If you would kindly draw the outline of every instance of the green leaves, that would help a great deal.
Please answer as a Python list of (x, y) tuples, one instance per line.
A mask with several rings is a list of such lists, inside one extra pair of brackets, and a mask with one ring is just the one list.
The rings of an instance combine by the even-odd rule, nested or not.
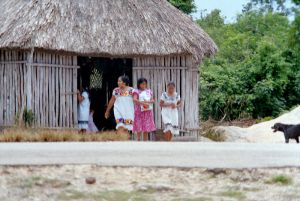
[(211, 36), (215, 40), (218, 45), (220, 50), (216, 57), (210, 60), (204, 61), (201, 71), (200, 86), (200, 106), (201, 118), (206, 119), (211, 118), (219, 120), (226, 116), (227, 120), (232, 119), (248, 117), (256, 118), (270, 116), (276, 116), (293, 105), (298, 104), (300, 99), (300, 51), (299, 22), (289, 23), (288, 18), (280, 13), (248, 11), (238, 16), (236, 22), (229, 24), (222, 23), (222, 17), (218, 11), (214, 11), (205, 17), (197, 21)]
[(195, 0), (168, 0), (171, 4), (180, 10), (187, 14), (190, 14), (196, 11), (196, 7), (194, 1)]

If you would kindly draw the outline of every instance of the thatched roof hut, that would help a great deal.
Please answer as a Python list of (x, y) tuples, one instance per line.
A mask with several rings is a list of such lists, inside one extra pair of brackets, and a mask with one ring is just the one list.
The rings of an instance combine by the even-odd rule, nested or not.
[[(157, 96), (162, 92), (168, 79), (177, 80), (180, 93), (185, 96), (186, 102), (193, 106), (186, 105), (182, 117), (182, 128), (196, 128), (198, 124), (197, 114), (189, 117), (190, 113), (197, 111), (198, 93), (198, 75), (192, 72), (197, 70), (204, 56), (211, 56), (216, 52), (217, 47), (210, 37), (186, 15), (171, 5), (165, 0), (66, 0), (0, 0), (0, 77), (13, 80), (9, 86), (7, 82), (0, 82), (0, 88), (7, 88), (7, 92), (0, 92), (1, 97), (10, 104), (0, 107), (0, 124), (13, 124), (14, 116), (26, 106), (33, 109), (37, 117), (36, 126), (53, 127), (70, 127), (76, 124), (77, 116), (75, 111), (77, 104), (75, 95), (64, 96), (60, 94), (72, 94), (77, 88), (77, 68), (81, 68), (78, 62), (78, 57), (117, 58), (132, 59), (132, 77), (134, 81), (140, 76), (144, 76), (149, 79)], [(161, 125), (159, 108), (156, 108), (157, 125)], [(14, 85), (15, 81), (24, 84), (24, 88)], [(45, 87), (37, 90), (35, 84)], [(61, 83), (63, 79), (68, 81)], [(62, 113), (68, 113), (64, 117)], [(53, 91), (54, 96), (50, 95)]]

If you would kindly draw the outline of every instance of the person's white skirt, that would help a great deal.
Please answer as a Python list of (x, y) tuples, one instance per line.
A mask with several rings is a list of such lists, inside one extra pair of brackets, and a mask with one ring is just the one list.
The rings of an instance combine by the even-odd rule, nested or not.
[(178, 111), (177, 109), (167, 108), (162, 108), (162, 118), (164, 125), (164, 133), (168, 132), (169, 131), (174, 135), (179, 135), (180, 130), (179, 132), (178, 115)]
[(78, 121), (78, 125), (79, 129), (83, 129), (87, 130), (88, 128), (88, 121)]
[(122, 127), (130, 131), (133, 129), (133, 122), (134, 116), (133, 112), (129, 110), (128, 112), (126, 111), (124, 112), (123, 110), (122, 112), (115, 107), (114, 110), (114, 114), (116, 121), (116, 129), (120, 129), (118, 128)]

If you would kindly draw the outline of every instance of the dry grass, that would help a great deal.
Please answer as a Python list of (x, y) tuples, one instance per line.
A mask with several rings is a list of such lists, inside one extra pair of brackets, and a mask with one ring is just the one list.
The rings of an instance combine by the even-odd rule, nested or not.
[(244, 118), (246, 119), (239, 119), (231, 121), (218, 121), (211, 119), (204, 121), (200, 123), (200, 128), (201, 136), (205, 137), (213, 141), (222, 142), (222, 141), (226, 141), (226, 136), (224, 136), (224, 134), (214, 129), (217, 126), (235, 126), (245, 128), (243, 127), (248, 127), (260, 122), (268, 120), (270, 118), (260, 119), (262, 120), (252, 119), (248, 119)]
[(202, 136), (207, 138), (213, 141), (219, 142), (223, 142), (226, 141), (226, 136), (222, 133), (213, 129), (214, 128), (212, 128), (208, 130), (203, 133), (202, 132)]
[(124, 141), (128, 140), (128, 134), (117, 134), (116, 132), (112, 131), (103, 132), (95, 134), (80, 134), (75, 130), (64, 130), (42, 129), (35, 129), (15, 128), (9, 128), (3, 130), (0, 134), (0, 142), (62, 142), (81, 141), (85, 142), (92, 141)]

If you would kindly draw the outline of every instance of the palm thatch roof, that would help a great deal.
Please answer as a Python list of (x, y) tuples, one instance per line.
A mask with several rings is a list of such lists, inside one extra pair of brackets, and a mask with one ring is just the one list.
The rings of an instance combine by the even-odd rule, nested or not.
[(192, 54), (197, 60), (201, 60), (205, 56), (213, 55), (217, 49), (216, 45), (208, 35), (195, 23), (186, 15), (171, 5), (165, 0), (0, 0), (0, 48), (18, 48), (27, 49), (32, 47), (50, 50), (72, 52), (83, 55), (116, 56), (155, 55)]

